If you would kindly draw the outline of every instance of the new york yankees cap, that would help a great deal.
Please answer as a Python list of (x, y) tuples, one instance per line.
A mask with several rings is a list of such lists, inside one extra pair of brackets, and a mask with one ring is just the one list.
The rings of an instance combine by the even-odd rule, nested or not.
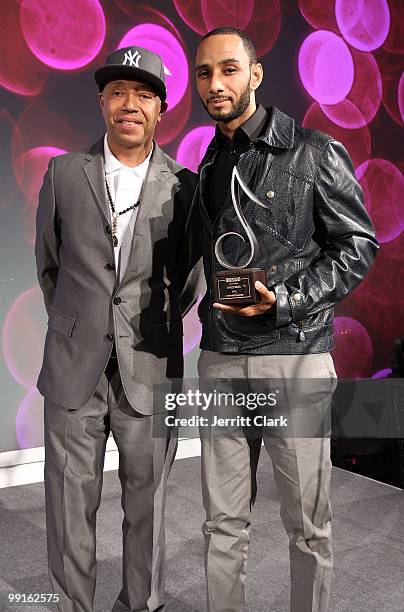
[(130, 80), (131, 79), (147, 83), (153, 87), (162, 101), (165, 101), (167, 95), (164, 74), (164, 67), (160, 56), (144, 48), (135, 46), (131, 46), (116, 50), (107, 56), (105, 65), (97, 69), (94, 75), (95, 80), (101, 92), (109, 81), (121, 78)]

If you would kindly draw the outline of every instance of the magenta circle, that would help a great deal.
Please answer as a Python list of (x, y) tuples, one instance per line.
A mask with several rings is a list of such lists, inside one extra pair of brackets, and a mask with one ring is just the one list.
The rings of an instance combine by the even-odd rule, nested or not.
[(28, 47), (21, 31), (20, 18), (20, 8), (18, 2), (3, 2), (1, 6), (0, 35), (0, 85), (6, 89), (19, 95), (28, 96), (35, 96), (41, 93), (44, 84), (47, 78), (47, 71), (43, 69), (43, 64), (33, 55)]
[(387, 160), (377, 158), (366, 161), (357, 168), (357, 174), (364, 193), (365, 203), (374, 224), (379, 242), (384, 243), (390, 242), (399, 236), (404, 228), (404, 177), (398, 168)]
[[(363, 308), (369, 308), (368, 318), (376, 325), (375, 319), (376, 314), (374, 304), (383, 305), (375, 308), (381, 310), (377, 326), (386, 331), (389, 328), (391, 332), (395, 327), (389, 324), (389, 319), (390, 315), (397, 317), (399, 307), (404, 305), (404, 276), (402, 272), (403, 268), (403, 251), (394, 253), (394, 248), (402, 247), (403, 243), (401, 238), (402, 234), (389, 243), (382, 244), (374, 263), (366, 277), (361, 283), (355, 293), (359, 296), (362, 296)], [(390, 251), (390, 245), (393, 245), (393, 255)], [(397, 331), (397, 324), (395, 328)]]
[(372, 54), (352, 50), (355, 74), (353, 85), (347, 97), (336, 105), (321, 105), (322, 110), (329, 119), (338, 125), (344, 128), (351, 129), (359, 128), (364, 126), (372, 121), (378, 112), (382, 98), (382, 81), (380, 71), (377, 63)]
[(236, 0), (232, 2), (228, 2), (221, 0), (200, 0), (203, 19), (208, 30), (212, 30), (217, 27), (227, 24), (231, 24), (241, 30), (245, 30), (247, 26), (250, 22), (254, 12), (255, 6), (255, 0)]
[(401, 126), (403, 125), (404, 121), (400, 111), (399, 104), (398, 93), (399, 85), (403, 71), (403, 60), (401, 56), (388, 53), (382, 49), (377, 52), (377, 61), (382, 74), (383, 96), (383, 105), (393, 120)]
[(175, 139), (181, 132), (185, 126), (190, 116), (192, 99), (191, 90), (188, 88), (179, 104), (177, 104), (175, 108), (166, 112), (163, 116), (161, 121), (157, 124), (155, 136), (156, 142), (161, 146), (165, 145)]
[(43, 182), (43, 178), (51, 158), (65, 153), (67, 151), (54, 147), (35, 147), (26, 151), (16, 158), (14, 165), (14, 172), (18, 183), (25, 195), (27, 199), (28, 206), (25, 206), (20, 216), (20, 220), (23, 227), (23, 232), (28, 244), (34, 245), (36, 232), (35, 229), (35, 221), (39, 192)]
[(380, 47), (386, 41), (390, 26), (390, 11), (386, 0), (363, 0), (359, 1), (347, 0), (336, 0), (335, 5), (335, 13), (338, 26), (341, 33), (346, 41), (355, 48), (362, 51), (371, 51)]
[(332, 354), (337, 374), (339, 378), (344, 378), (355, 379), (365, 377), (369, 375), (373, 357), (373, 348), (371, 339), (367, 330), (360, 322), (351, 317), (341, 316), (334, 319), (334, 328), (335, 348)]
[(391, 53), (398, 54), (404, 54), (404, 17), (403, 4), (402, 0), (388, 0), (390, 13), (390, 29), (386, 40), (382, 48)]
[(257, 57), (261, 57), (270, 51), (278, 40), (281, 27), (281, 10), (279, 0), (255, 0), (255, 5), (252, 17), (245, 30), (245, 32), (255, 44)]
[(403, 123), (404, 121), (404, 71), (401, 75), (400, 80), (398, 86), (398, 105)]
[(33, 287), (20, 295), (11, 306), (6, 316), (3, 329), (3, 352), (6, 364), (13, 377), (23, 386), (29, 389), (36, 383), (42, 360), (43, 346), (43, 339), (45, 335), (45, 328), (43, 298), (39, 287)]
[(198, 344), (201, 338), (201, 334), (202, 330), (198, 315), (198, 307), (202, 297), (200, 294), (197, 302), (184, 318), (183, 322), (184, 328), (184, 355), (190, 353)]
[(305, 20), (315, 29), (321, 29), (330, 30), (338, 33), (338, 27), (336, 21), (334, 8), (335, 0), (298, 0), (299, 9)]
[(301, 124), (305, 127), (319, 130), (331, 136), (342, 143), (347, 149), (353, 161), (354, 167), (356, 167), (366, 160), (370, 159), (371, 145), (370, 132), (367, 125), (361, 128), (349, 130), (342, 128), (329, 120), (324, 114), (318, 104), (314, 102), (308, 109)]
[(351, 89), (354, 78), (354, 66), (352, 56), (345, 42), (335, 34), (329, 31), (321, 30), (310, 34), (303, 42), (300, 49), (298, 59), (298, 66), (300, 77), (304, 87), (313, 99), (322, 104), (336, 104), (345, 98)]
[(106, 30), (105, 18), (103, 10), (98, 0), (51, 0), (22, 0), (21, 7), (21, 25), (26, 42), (34, 55), (42, 62), (52, 68), (63, 70), (75, 70), (89, 64), (98, 54), (104, 42)]
[(189, 78), (189, 73), (188, 62), (183, 48), (175, 36), (168, 30), (158, 25), (152, 24), (143, 24), (133, 28), (127, 32), (118, 45), (118, 49), (128, 46), (138, 46), (143, 47), (160, 55), (164, 65), (165, 77), (167, 92), (167, 101), (169, 110), (172, 110), (180, 101), (187, 90)]
[(199, 34), (204, 35), (207, 31), (207, 29), (203, 19), (201, 5), (201, 0), (195, 0), (191, 2), (188, 0), (173, 0), (174, 5), (177, 12), (181, 19), (192, 29)]
[(18, 182), (28, 199), (30, 203), (36, 206), (38, 199), (39, 191), (42, 184), (44, 175), (47, 169), (49, 161), (53, 157), (67, 153), (62, 149), (50, 146), (33, 147), (26, 151), (16, 160), (15, 169)]
[(43, 398), (35, 387), (32, 387), (20, 404), (16, 417), (16, 437), (21, 448), (32, 448), (44, 445), (43, 422)]
[(188, 132), (182, 140), (178, 148), (176, 156), (176, 161), (193, 171), (197, 172), (198, 167), (206, 151), (207, 147), (214, 136), (215, 132), (215, 128), (210, 125), (198, 127)]

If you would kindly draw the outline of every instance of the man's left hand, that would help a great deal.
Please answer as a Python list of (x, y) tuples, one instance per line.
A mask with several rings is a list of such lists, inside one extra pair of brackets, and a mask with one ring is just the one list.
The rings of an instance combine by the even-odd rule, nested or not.
[(258, 304), (246, 306), (232, 306), (214, 302), (213, 307), (222, 311), (231, 313), (247, 317), (263, 314), (271, 308), (276, 301), (276, 297), (273, 291), (270, 291), (260, 282), (256, 280), (255, 285), (256, 290), (260, 293), (262, 299)]

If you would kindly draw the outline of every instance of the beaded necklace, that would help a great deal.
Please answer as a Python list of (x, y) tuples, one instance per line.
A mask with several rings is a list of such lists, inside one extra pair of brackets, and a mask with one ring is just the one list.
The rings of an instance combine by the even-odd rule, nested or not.
[(113, 246), (115, 249), (118, 245), (117, 230), (117, 225), (118, 217), (135, 208), (139, 205), (140, 201), (138, 201), (132, 205), (123, 210), (119, 212), (116, 211), (111, 195), (108, 183), (106, 176), (105, 177), (105, 181), (108, 200), (111, 211), (112, 221), (112, 227), (111, 229)]

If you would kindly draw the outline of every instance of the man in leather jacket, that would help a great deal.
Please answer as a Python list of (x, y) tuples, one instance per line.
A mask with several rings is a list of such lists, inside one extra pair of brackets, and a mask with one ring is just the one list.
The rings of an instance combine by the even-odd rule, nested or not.
[[(297, 380), (318, 378), (328, 383), (326, 396), (321, 403), (329, 408), (336, 383), (336, 376), (330, 351), (333, 347), (333, 307), (356, 287), (371, 267), (378, 245), (349, 156), (343, 145), (325, 134), (296, 126), (293, 119), (274, 107), (265, 108), (255, 103), (255, 92), (263, 79), (263, 70), (250, 40), (239, 30), (225, 26), (210, 32), (200, 42), (196, 56), (196, 84), (202, 102), (211, 117), (217, 121), (216, 133), (200, 165), (198, 213), (205, 233), (203, 258), (208, 290), (198, 309), (203, 328), (199, 371), (202, 381), (228, 380), (228, 389), (236, 379), (247, 379), (251, 389), (256, 380)], [(264, 437), (264, 444), (271, 458), (281, 504), (281, 517), (290, 539), (291, 605), (293, 612), (323, 612), (328, 609), (332, 556), (329, 495), (331, 469), (329, 437)], [(202, 434), (202, 484), (206, 519), (204, 526), (206, 549), (207, 609), (212, 612), (245, 611), (245, 585), (255, 456), (258, 446), (235, 430), (225, 435)], [(267, 285), (257, 282), (255, 286), (262, 299), (258, 304), (245, 306), (215, 303), (213, 296), (214, 274), (223, 269), (215, 256), (214, 245), (224, 233), (243, 233), (243, 228), (232, 204), (230, 182), (234, 167), (260, 204), (242, 194), (240, 202), (245, 221), (257, 238), (258, 248), (252, 265), (266, 271)], [(249, 243), (231, 234), (223, 243), (223, 252), (235, 267), (243, 265), (249, 254)], [(316, 404), (316, 386), (308, 384), (299, 399), (306, 408)]]

